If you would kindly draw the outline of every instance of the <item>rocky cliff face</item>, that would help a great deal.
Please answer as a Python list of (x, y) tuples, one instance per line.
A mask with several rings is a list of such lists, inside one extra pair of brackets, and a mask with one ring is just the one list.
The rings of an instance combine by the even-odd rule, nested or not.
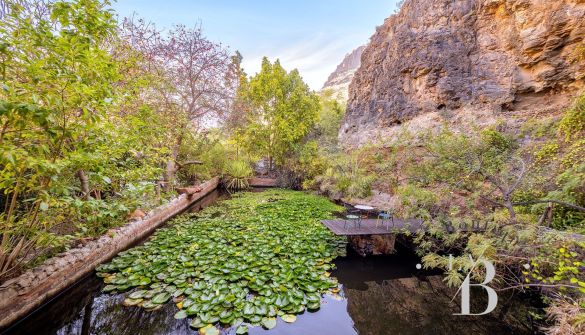
[(446, 114), (459, 115), (456, 119), (462, 122), (492, 119), (525, 110), (566, 105), (572, 95), (583, 87), (584, 62), (574, 62), (574, 49), (582, 43), (585, 35), (585, 0), (407, 0), (398, 14), (390, 17), (376, 31), (362, 56), (362, 63), (350, 86), (347, 115), (340, 131), (340, 139), (345, 145), (356, 146), (368, 141), (375, 141), (392, 135), (400, 124), (415, 128), (432, 126)]
[(335, 71), (331, 74), (321, 90), (330, 89), (336, 93), (333, 95), (339, 95), (341, 100), (347, 101), (349, 86), (357, 69), (359, 68), (360, 64), (361, 56), (366, 46), (361, 46), (345, 56), (341, 63), (337, 67)]

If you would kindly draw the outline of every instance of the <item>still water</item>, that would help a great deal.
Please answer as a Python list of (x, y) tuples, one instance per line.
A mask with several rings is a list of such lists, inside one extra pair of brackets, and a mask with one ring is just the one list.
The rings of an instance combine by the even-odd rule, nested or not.
[[(455, 292), (444, 285), (440, 274), (415, 269), (419, 259), (408, 249), (397, 245), (397, 253), (389, 256), (376, 256), (363, 258), (350, 251), (347, 256), (336, 260), (337, 269), (331, 274), (339, 279), (341, 290), (338, 296), (324, 296), (320, 310), (299, 315), (295, 323), (288, 324), (279, 319), (276, 327), (269, 331), (259, 327), (250, 328), (249, 334), (284, 335), (391, 335), (395, 334), (432, 335), (460, 335), (534, 334), (533, 327), (527, 316), (530, 308), (526, 298), (500, 296), (499, 309), (485, 316), (456, 316), (459, 307), (457, 298), (453, 299)], [(177, 310), (175, 304), (167, 303), (164, 308), (150, 312), (138, 307), (122, 307), (123, 296), (100, 293), (103, 283), (92, 274), (8, 330), (6, 334), (33, 334), (84, 335), (88, 334), (131, 335), (198, 334), (188, 326), (189, 320), (175, 320), (173, 316)], [(194, 206), (197, 210), (223, 197), (216, 192)], [(479, 298), (472, 300), (476, 311), (483, 310), (482, 292), (475, 292)], [(235, 330), (225, 330), (223, 334), (234, 334)]]

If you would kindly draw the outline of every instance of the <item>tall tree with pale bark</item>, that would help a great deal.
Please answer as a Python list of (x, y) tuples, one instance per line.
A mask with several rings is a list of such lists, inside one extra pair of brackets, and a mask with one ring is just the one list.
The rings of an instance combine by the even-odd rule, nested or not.
[(182, 167), (200, 162), (193, 160), (178, 162), (179, 152), (184, 141), (190, 134), (215, 123), (226, 116), (234, 97), (237, 74), (233, 66), (232, 58), (228, 50), (220, 44), (212, 42), (205, 37), (200, 26), (190, 28), (180, 25), (175, 26), (165, 34), (160, 33), (151, 25), (141, 20), (128, 19), (124, 22), (122, 34), (133, 48), (143, 54), (144, 67), (159, 80), (146, 91), (146, 98), (167, 124), (169, 140), (169, 155), (164, 174), (164, 184), (167, 189), (171, 187), (175, 179), (176, 174)]

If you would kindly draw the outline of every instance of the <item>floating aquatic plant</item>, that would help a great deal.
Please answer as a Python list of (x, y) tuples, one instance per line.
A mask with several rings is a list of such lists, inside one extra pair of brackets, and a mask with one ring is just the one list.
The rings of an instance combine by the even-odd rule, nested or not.
[(173, 220), (168, 228), (160, 229), (147, 243), (121, 253), (109, 263), (97, 267), (98, 275), (104, 278), (106, 292), (122, 292), (133, 289), (124, 300), (125, 305), (142, 307), (148, 310), (155, 310), (172, 300), (178, 308), (175, 319), (191, 318), (190, 325), (207, 334), (216, 334), (217, 328), (213, 325), (236, 326), (236, 334), (245, 334), (248, 328), (244, 323), (269, 329), (276, 327), (276, 317), (280, 316), (285, 322), (295, 322), (297, 313), (320, 308), (322, 294), (328, 291), (337, 291), (338, 281), (329, 275), (334, 266), (331, 261), (344, 251), (345, 241), (334, 236), (318, 222), (341, 209), (324, 198), (299, 192), (282, 190), (272, 190), (258, 193), (241, 193), (199, 213), (181, 216)]

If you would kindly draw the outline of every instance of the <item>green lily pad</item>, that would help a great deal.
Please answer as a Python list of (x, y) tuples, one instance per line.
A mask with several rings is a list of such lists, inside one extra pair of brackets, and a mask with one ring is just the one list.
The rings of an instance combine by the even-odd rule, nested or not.
[(202, 322), (200, 318), (195, 318), (190, 322), (190, 326), (197, 329), (204, 327), (206, 324)]
[(139, 290), (132, 293), (128, 296), (131, 299), (139, 299), (144, 297), (147, 292), (148, 291), (143, 290)]
[(277, 322), (276, 319), (277, 318), (263, 318), (261, 322), (261, 323), (265, 328), (270, 329), (274, 328), (275, 327)]
[(117, 287), (114, 285), (107, 285), (101, 290), (104, 292), (110, 292), (115, 291)]
[(136, 299), (126, 298), (123, 303), (124, 306), (135, 306), (140, 304), (143, 300), (144, 299), (140, 298)]
[(187, 314), (185, 310), (181, 310), (177, 312), (174, 316), (175, 319), (183, 319), (187, 318)]
[(295, 315), (287, 314), (286, 314), (281, 317), (283, 321), (287, 322), (288, 323), (292, 323), (296, 321), (297, 317)]
[(106, 283), (105, 291), (116, 292), (139, 288), (128, 294), (126, 303), (136, 304), (148, 310), (154, 310), (173, 299), (179, 309), (175, 317), (197, 316), (189, 323), (195, 330), (219, 322), (226, 325), (241, 326), (243, 322), (255, 326), (274, 327), (277, 315), (289, 321), (306, 309), (319, 309), (321, 296), (337, 286), (337, 281), (328, 274), (334, 267), (331, 260), (345, 252), (345, 240), (331, 234), (319, 221), (330, 218), (340, 208), (325, 198), (299, 192), (282, 190), (271, 190), (260, 193), (239, 193), (230, 199), (196, 213), (178, 216), (165, 228), (159, 229), (146, 243), (119, 254), (111, 262), (98, 267), (99, 275)]
[(239, 325), (236, 330), (236, 334), (239, 335), (247, 334), (249, 330), (247, 325)]
[(157, 304), (162, 304), (166, 302), (171, 298), (171, 294), (167, 292), (163, 292), (158, 294), (152, 298), (152, 303)]
[(203, 335), (219, 335), (219, 330), (214, 326), (212, 325), (208, 325), (200, 329), (199, 330), (200, 334)]

